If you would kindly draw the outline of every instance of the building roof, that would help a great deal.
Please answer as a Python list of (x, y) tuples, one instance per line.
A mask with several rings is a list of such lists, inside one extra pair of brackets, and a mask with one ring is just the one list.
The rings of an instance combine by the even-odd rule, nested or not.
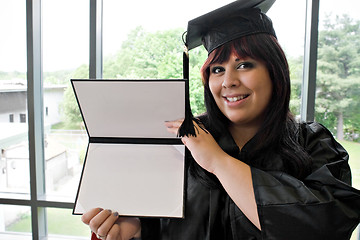
[[(10, 80), (0, 80), (0, 93), (19, 92), (26, 92), (27, 90), (27, 81), (22, 79), (14, 79)], [(62, 85), (49, 84), (45, 84), (44, 87), (45, 90), (54, 89), (63, 89), (67, 87), (67, 85), (61, 84)]]

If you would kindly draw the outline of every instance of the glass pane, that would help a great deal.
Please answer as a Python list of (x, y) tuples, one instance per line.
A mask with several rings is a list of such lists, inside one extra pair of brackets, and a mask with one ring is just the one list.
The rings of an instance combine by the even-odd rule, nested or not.
[[(104, 12), (104, 28), (103, 32), (104, 54), (104, 68), (103, 78), (130, 78), (134, 79), (155, 78), (155, 79), (182, 78), (182, 61), (183, 43), (181, 37), (186, 30), (188, 21), (192, 19), (233, 1), (232, 0), (218, 1), (213, 0), (201, 1), (193, 1), (187, 0), (175, 4), (171, 1), (164, 0), (146, 1), (127, 1), (125, 5), (122, 1), (112, 0), (104, 0), (103, 8)], [(202, 85), (199, 72), (201, 67), (207, 56), (205, 49), (201, 47), (190, 51), (190, 95), (191, 107), (194, 114), (199, 114), (205, 111), (203, 100), (203, 94)]]
[(31, 239), (31, 214), (30, 207), (23, 206), (5, 205), (0, 205), (0, 239)]
[[(51, 240), (62, 239), (89, 239), (91, 235), (90, 229), (87, 225), (83, 224), (81, 220), (80, 221), (81, 216), (77, 215), (78, 216), (72, 215), (72, 210), (68, 209), (51, 208), (47, 208), (48, 230), (48, 239)], [(87, 238), (80, 238), (85, 237)]]
[(25, 2), (17, 0), (15, 1), (0, 1), (0, 29), (1, 33), (0, 44), (0, 133), (0, 192), (13, 193), (29, 193), (29, 163), (27, 126), (27, 93), (26, 70), (26, 37)]
[(47, 197), (55, 196), (68, 197), (72, 201), (74, 201), (81, 170), (83, 157), (87, 142), (87, 136), (83, 126), (70, 83), (70, 78), (88, 78), (89, 38), (89, 0), (83, 0), (74, 1), (68, 0), (44, 0), (43, 5), (43, 61), (44, 83), (44, 116), (45, 136), (46, 180), (46, 189)]
[[(359, 41), (360, 37), (360, 18), (358, 12), (360, 6), (360, 2), (356, 0), (344, 0), (339, 4), (333, 0), (329, 0), (320, 2), (318, 51), (317, 72), (316, 111), (315, 116), (316, 120), (324, 124), (334, 135), (339, 142), (343, 145), (350, 155), (350, 165), (352, 169), (353, 184), (356, 188), (360, 189), (360, 98), (360, 59), (359, 55), (360, 47)], [(357, 231), (354, 231), (352, 239), (357, 239)]]
[[(132, 33), (139, 27), (143, 28), (145, 33), (153, 33), (159, 31), (177, 30), (177, 36), (180, 40), (183, 33), (186, 29), (188, 21), (192, 19), (217, 8), (233, 1), (231, 0), (220, 1), (212, 0), (207, 0), (195, 1), (185, 0), (180, 3), (175, 4), (171, 1), (163, 0), (145, 1), (147, 0), (137, 1), (127, 1), (125, 5), (124, 2), (116, 0), (104, 0), (103, 2), (104, 20), (104, 36), (103, 40), (104, 44), (104, 61), (109, 60), (111, 56), (118, 56), (124, 42), (125, 41), (130, 39), (134, 40), (134, 36), (129, 35)], [(106, 71), (109, 71), (111, 66), (107, 64)], [(183, 50), (183, 45), (180, 43), (179, 49)], [(159, 39), (160, 41), (164, 39)]]
[[(179, 4), (174, 4), (170, 1), (163, 0), (134, 2), (128, 1), (125, 6), (121, 1), (111, 0), (104, 0), (104, 78), (182, 78), (182, 54), (183, 46), (181, 38), (182, 34), (186, 29), (188, 21), (212, 10), (231, 2), (231, 0), (223, 1), (183, 1)], [(305, 23), (305, 1), (290, 2), (285, 0), (278, 0), (269, 11), (269, 15), (273, 20), (280, 43), (284, 48), (289, 60), (291, 71), (293, 93), (291, 104), (291, 108), (295, 115), (299, 115), (302, 72), (302, 63)], [(199, 70), (207, 55), (203, 48), (198, 48), (190, 51), (191, 66), (190, 73), (190, 94), (192, 110), (196, 115), (204, 111), (203, 98)], [(288, 21), (291, 15), (292, 22), (291, 28), (289, 28)], [(283, 11), (294, 8), (299, 11)], [(118, 24), (124, 22), (127, 24)], [(190, 8), (184, 6), (191, 6)]]
[[(289, 63), (291, 82), (291, 93), (290, 108), (293, 114), (298, 117), (300, 116), (300, 105), (301, 87), (303, 75), (303, 65), (304, 45), (306, 1), (297, 1), (277, 0), (268, 12), (269, 17), (271, 18), (275, 29), (278, 40), (286, 55)], [(288, 11), (288, 9), (298, 9), (295, 11)], [(289, 19), (291, 19), (291, 25), (289, 25)]]

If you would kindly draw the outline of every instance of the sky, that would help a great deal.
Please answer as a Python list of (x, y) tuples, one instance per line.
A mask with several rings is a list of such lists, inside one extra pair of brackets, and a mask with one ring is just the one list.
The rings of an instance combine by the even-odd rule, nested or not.
[[(121, 47), (121, 42), (125, 40), (129, 31), (141, 25), (148, 31), (154, 31), (180, 27), (186, 30), (187, 22), (194, 18), (233, 1), (234, 0), (184, 0), (180, 1), (166, 0), (133, 0), (129, 1), (119, 0), (103, 0), (104, 20), (104, 27), (103, 50), (105, 56), (115, 53)], [(43, 4), (43, 71), (52, 71), (73, 68), (82, 64), (87, 64), (89, 48), (88, 38), (89, 32), (89, 0), (42, 0)], [(0, 0), (0, 71), (26, 71), (26, 35), (25, 0)], [(273, 22), (279, 41), (288, 55), (293, 56), (300, 56), (304, 52), (303, 48), (305, 24), (305, 0), (277, 0), (268, 13)], [(320, 26), (326, 13), (334, 16), (346, 13), (355, 19), (360, 19), (357, 15), (360, 8), (360, 0), (342, 0), (340, 6), (337, 0), (320, 0)]]

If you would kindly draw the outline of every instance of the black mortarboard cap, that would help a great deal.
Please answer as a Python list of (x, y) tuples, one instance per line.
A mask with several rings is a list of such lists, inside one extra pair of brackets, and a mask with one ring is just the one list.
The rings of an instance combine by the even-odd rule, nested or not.
[(272, 21), (265, 14), (270, 8), (275, 1), (276, 0), (238, 0), (192, 20), (188, 22), (188, 26), (186, 38), (186, 43), (188, 50), (195, 48), (203, 44), (209, 53), (211, 52), (216, 48), (232, 40), (248, 35), (259, 33), (268, 33), (276, 37), (275, 32), (272, 25)]
[[(188, 22), (185, 44), (186, 47), (183, 56), (183, 74), (185, 79), (189, 80), (189, 60), (188, 51), (203, 44), (209, 53), (220, 46), (235, 39), (245, 36), (258, 33), (267, 33), (276, 37), (276, 35), (272, 25), (272, 21), (265, 14), (270, 8), (275, 1), (276, 0), (238, 0), (192, 20)], [(190, 108), (189, 93), (189, 85), (187, 80), (186, 89), (185, 118), (179, 130), (178, 135), (181, 136), (196, 136), (196, 129), (194, 128), (193, 121), (200, 123), (198, 119), (194, 118)]]

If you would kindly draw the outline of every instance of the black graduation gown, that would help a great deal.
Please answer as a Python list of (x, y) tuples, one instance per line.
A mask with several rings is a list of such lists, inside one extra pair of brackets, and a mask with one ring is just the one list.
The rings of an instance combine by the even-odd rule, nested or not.
[[(188, 169), (186, 193), (185, 219), (141, 219), (142, 229), (142, 240), (251, 240), (255, 239), (278, 240), (337, 240), (350, 239), (352, 232), (360, 221), (360, 191), (351, 187), (351, 174), (348, 162), (348, 154), (334, 139), (330, 132), (324, 127), (317, 123), (304, 123), (299, 126), (299, 142), (311, 156), (313, 162), (311, 174), (301, 181), (281, 171), (269, 171), (251, 167), (255, 195), (262, 231), (258, 230), (244, 215), (224, 190), (221, 185), (203, 181), (195, 177)], [(229, 154), (247, 163), (246, 155), (252, 148), (252, 139), (240, 151), (229, 133), (224, 133), (218, 140), (219, 145)], [(268, 162), (282, 162), (276, 154)]]

